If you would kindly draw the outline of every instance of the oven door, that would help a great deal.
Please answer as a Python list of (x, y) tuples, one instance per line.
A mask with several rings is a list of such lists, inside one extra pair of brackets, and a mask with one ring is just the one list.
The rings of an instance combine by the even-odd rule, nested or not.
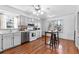
[(36, 40), (36, 33), (37, 32), (34, 31), (30, 32), (30, 41)]
[(31, 36), (34, 37), (36, 37), (36, 33), (34, 32), (32, 32)]

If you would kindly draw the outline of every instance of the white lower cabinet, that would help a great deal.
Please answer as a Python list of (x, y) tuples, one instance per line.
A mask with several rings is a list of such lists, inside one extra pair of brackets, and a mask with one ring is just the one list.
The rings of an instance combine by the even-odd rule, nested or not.
[(13, 47), (13, 34), (4, 34), (3, 37), (3, 50), (5, 50), (9, 48)]
[(21, 32), (16, 32), (18, 33), (14, 33), (14, 46), (20, 45), (21, 43)]
[(0, 52), (7, 49), (14, 47), (21, 44), (21, 32), (15, 32), (17, 33), (12, 33), (4, 34), (0, 35)]
[(2, 35), (0, 35), (0, 53), (2, 50)]
[(37, 38), (40, 38), (41, 36), (41, 30), (37, 30)]
[(40, 30), (39, 36), (42, 37), (42, 31)]
[(40, 38), (40, 29), (38, 32), (38, 38)]
[(38, 37), (38, 31), (36, 31), (36, 40)]

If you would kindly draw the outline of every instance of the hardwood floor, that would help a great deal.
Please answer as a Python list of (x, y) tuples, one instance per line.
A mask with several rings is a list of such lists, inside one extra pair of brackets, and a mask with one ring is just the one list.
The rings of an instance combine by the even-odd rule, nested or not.
[(61, 39), (60, 40), (59, 46), (56, 48), (52, 48), (54, 49), (50, 48), (50, 46), (49, 45), (45, 45), (44, 41), (44, 37), (42, 38), (40, 38), (32, 42), (23, 44), (23, 45), (18, 46), (14, 48), (6, 50), (7, 51), (2, 52), (2, 54), (79, 54), (79, 52), (77, 48), (75, 46), (73, 41)]

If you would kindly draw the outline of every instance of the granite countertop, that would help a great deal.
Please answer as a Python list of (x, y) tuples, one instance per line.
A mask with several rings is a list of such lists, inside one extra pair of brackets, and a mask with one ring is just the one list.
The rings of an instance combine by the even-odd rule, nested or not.
[(19, 31), (7, 32), (0, 32), (0, 35), (7, 34), (11, 34), (21, 32), (26, 32), (35, 31), (39, 31), (37, 30), (29, 30), (25, 31)]
[(20, 32), (21, 31), (18, 31), (14, 32), (5, 32), (7, 33), (1, 32), (0, 35), (8, 34), (11, 34)]

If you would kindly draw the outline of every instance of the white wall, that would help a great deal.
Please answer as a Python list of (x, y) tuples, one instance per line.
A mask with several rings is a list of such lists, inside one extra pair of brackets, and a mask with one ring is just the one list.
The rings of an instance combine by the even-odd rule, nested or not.
[(63, 31), (62, 37), (65, 38), (74, 40), (74, 33), (75, 25), (74, 27), (75, 23), (74, 24), (75, 20), (75, 17), (73, 13), (72, 15), (64, 16), (63, 18), (64, 22), (63, 20), (64, 24), (63, 28), (64, 26)]
[(41, 25), (42, 31), (42, 35), (44, 35), (46, 30), (47, 30), (48, 23), (47, 20), (43, 19), (41, 19)]
[(62, 19), (63, 21), (63, 25), (64, 29), (63, 27), (63, 33), (61, 33), (60, 37), (66, 39), (74, 40), (74, 26), (75, 14), (67, 14), (69, 15), (59, 16), (61, 17), (56, 17), (51, 19), (45, 20), (43, 22), (43, 27), (42, 25), (43, 30), (43, 34), (44, 36), (44, 31), (47, 31), (48, 29), (48, 25), (51, 20), (53, 20)]

